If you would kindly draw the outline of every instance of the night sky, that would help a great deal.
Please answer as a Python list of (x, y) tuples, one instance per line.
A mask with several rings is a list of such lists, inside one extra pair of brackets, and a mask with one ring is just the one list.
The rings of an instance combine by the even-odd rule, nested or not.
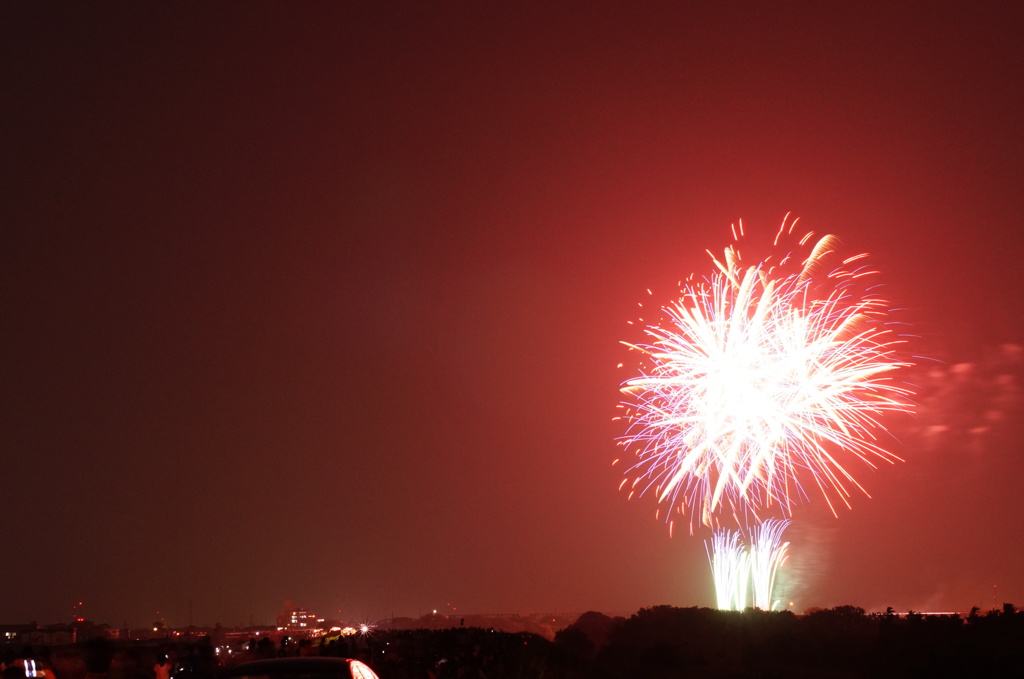
[(88, 619), (116, 624), (225, 624), (271, 623), (287, 597), (325, 616), (367, 620), (428, 613), (632, 612), (650, 605), (710, 606), (714, 600), (703, 539), (655, 520), (653, 499), (628, 501), (618, 489), (616, 405), (638, 300), (670, 301), (678, 279), (711, 270), (709, 256), (731, 243), (730, 225), (741, 218), (749, 234), (773, 234), (788, 212), (807, 230), (837, 234), (852, 252), (870, 252), (890, 299), (917, 334), (919, 414), (887, 421), (895, 437), (885, 444), (907, 462), (856, 474), (870, 493), (833, 518), (819, 498), (797, 508), (790, 532), (789, 595), (795, 610), (844, 604), (930, 611), (1024, 603), (1024, 428), (1021, 424), (1024, 168), (1024, 7), (1019, 3), (621, 3), (325, 3), (5, 4), (0, 9), (0, 496), (4, 541), (0, 572), (0, 622), (65, 622), (79, 600)]

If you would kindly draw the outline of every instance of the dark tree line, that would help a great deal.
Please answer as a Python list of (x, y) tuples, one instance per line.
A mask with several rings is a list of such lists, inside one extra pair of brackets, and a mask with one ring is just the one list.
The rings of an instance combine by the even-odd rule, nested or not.
[(556, 634), (553, 642), (531, 633), (506, 633), (476, 628), (380, 632), (361, 653), (383, 679), (430, 678), (500, 679), (513, 678), (573, 679), (802, 678), (1024, 677), (1024, 614), (1008, 604), (1000, 610), (966, 616), (881, 613), (869, 614), (855, 606), (842, 606), (796, 615), (788, 611), (768, 612), (752, 609), (740, 612), (664, 606), (642, 609), (627, 619), (590, 612)]
[(799, 616), (787, 611), (767, 612), (752, 609), (740, 612), (701, 608), (677, 608), (665, 606), (643, 609), (626, 620), (589, 613), (557, 635), (555, 642), (573, 659), (572, 676), (611, 679), (630, 677), (825, 677), (1024, 677), (1024, 614), (1008, 604), (1002, 609), (979, 615), (976, 609), (968, 617), (895, 613), (867, 614), (862, 608), (847, 606), (817, 610)]

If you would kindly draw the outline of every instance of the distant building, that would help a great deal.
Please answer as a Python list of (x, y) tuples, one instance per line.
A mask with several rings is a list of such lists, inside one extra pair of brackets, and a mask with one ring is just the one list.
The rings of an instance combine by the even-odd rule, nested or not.
[(317, 636), (323, 633), (324, 618), (317, 617), (308, 607), (295, 606), (289, 598), (284, 605), (284, 610), (277, 617), (277, 631), (296, 637), (305, 637)]
[(9, 644), (18, 643), (30, 645), (44, 645), (51, 646), (71, 644), (75, 641), (74, 629), (70, 626), (61, 624), (41, 626), (33, 622), (28, 624), (18, 625), (0, 625), (0, 643), (5, 642)]
[(19, 642), (23, 633), (27, 633), (37, 628), (37, 626), (35, 622), (27, 624), (10, 624), (0, 625), (0, 642)]

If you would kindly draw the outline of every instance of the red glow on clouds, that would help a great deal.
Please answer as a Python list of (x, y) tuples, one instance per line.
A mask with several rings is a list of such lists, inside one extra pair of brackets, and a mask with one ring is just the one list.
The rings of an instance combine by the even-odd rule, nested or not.
[(623, 466), (608, 468), (622, 424), (609, 421), (627, 360), (617, 344), (641, 297), (645, 319), (684, 272), (702, 270), (728, 223), (773, 224), (789, 209), (867, 252), (922, 341), (918, 416), (893, 428), (906, 463), (856, 476), (873, 497), (835, 519), (818, 503), (790, 529), (790, 568), (802, 585), (794, 608), (840, 605), (923, 610), (988, 608), (993, 580), (1006, 600), (1024, 604), (1024, 548), (1005, 537), (1020, 533), (1019, 354), (999, 347), (1024, 345), (1016, 215), (1024, 213), (1024, 104), (1021, 17), (1017, 7), (936, 5), (922, 23), (919, 9), (895, 5), (733, 8), (657, 2), (639, 7), (345, 3), (311, 7), (135, 4), (115, 10), (4, 4), (0, 32), (5, 51), (0, 273), (4, 479), (5, 523), (18, 528), (18, 557), (0, 564), (2, 622), (66, 620), (69, 602), (89, 599), (88, 619), (149, 626), (157, 609), (169, 624), (267, 622), (286, 598), (371, 619), (426, 612), (446, 600), (467, 612), (600, 611), (625, 614), (649, 605), (711, 605), (713, 594), (700, 541), (668, 538), (641, 502), (624, 503), (615, 489)]

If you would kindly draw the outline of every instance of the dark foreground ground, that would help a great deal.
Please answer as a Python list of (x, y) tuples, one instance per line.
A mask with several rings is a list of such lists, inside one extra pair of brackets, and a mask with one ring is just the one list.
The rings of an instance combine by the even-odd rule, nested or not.
[[(332, 655), (359, 658), (374, 668), (382, 679), (431, 678), (501, 679), (506, 678), (661, 678), (824, 677), (1024, 677), (1024, 614), (1009, 605), (1000, 610), (967, 616), (865, 614), (862, 609), (846, 606), (796, 616), (789, 612), (728, 612), (702, 608), (655, 607), (641, 610), (629, 618), (612, 618), (599, 613), (586, 613), (550, 640), (531, 633), (512, 633), (472, 627), (437, 630), (378, 630), (368, 636), (277, 646), (266, 641), (231, 649), (214, 647), (207, 639), (192, 643), (128, 642), (95, 642), (51, 649), (50, 662), (58, 679), (152, 679), (159, 653), (166, 653), (174, 659), (175, 679), (215, 679), (221, 668), (246, 660), (283, 655)], [(104, 677), (97, 665), (105, 651), (110, 665)], [(4, 672), (4, 679), (24, 679), (15, 667)], [(7, 659), (29, 649), (6, 647)]]

